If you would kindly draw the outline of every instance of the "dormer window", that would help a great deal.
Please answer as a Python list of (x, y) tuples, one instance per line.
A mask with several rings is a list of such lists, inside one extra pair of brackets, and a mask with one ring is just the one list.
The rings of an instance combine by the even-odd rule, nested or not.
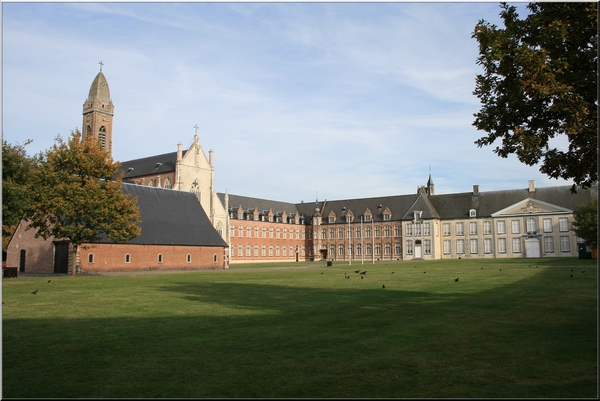
[(371, 221), (371, 216), (369, 215), (364, 215), (364, 221), (367, 222)]
[(133, 167), (129, 167), (127, 171), (127, 173), (129, 173), (133, 171), (135, 169)]
[(416, 223), (420, 222), (422, 214), (422, 211), (413, 211), (413, 219), (415, 223)]
[(156, 163), (156, 164), (155, 168), (159, 168), (159, 167), (163, 165), (161, 164), (163, 163), (160, 162)]
[(470, 209), (469, 213), (469, 217), (476, 217), (476, 209)]

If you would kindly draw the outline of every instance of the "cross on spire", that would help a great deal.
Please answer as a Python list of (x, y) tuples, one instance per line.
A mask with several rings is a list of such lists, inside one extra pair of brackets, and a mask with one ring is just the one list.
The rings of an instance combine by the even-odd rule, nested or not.
[(99, 62), (100, 66), (100, 72), (102, 72), (102, 70), (103, 62), (101, 61)]
[(197, 132), (199, 128), (197, 124), (192, 128), (195, 128), (195, 135), (197, 135)]

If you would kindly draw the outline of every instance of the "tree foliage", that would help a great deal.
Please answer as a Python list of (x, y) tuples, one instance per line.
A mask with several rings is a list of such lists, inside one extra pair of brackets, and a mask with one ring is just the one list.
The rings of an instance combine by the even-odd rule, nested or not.
[[(505, 25), (504, 30), (482, 19), (476, 26), (472, 35), (479, 43), (479, 56), (476, 63), (483, 67), (484, 73), (476, 76), (476, 88), (473, 93), (481, 100), (482, 108), (475, 116), (474, 127), (489, 134), (475, 142), (478, 146), (491, 145), (500, 138), (502, 144), (493, 151), (505, 159), (510, 154), (515, 154), (518, 160), (530, 166), (541, 162), (540, 171), (550, 177), (573, 180), (572, 192), (579, 185), (587, 189), (597, 178), (597, 2), (562, 2), (558, 3), (528, 3), (530, 15), (520, 20), (515, 7), (502, 2), (500, 15)], [(550, 139), (563, 135), (568, 139), (568, 149), (560, 149), (550, 144)]]
[(576, 233), (576, 235), (584, 240), (586, 244), (593, 247), (597, 247), (598, 233), (598, 200), (596, 198), (590, 200), (587, 204), (577, 207), (574, 213), (574, 220), (571, 225), (572, 230)]
[(80, 131), (74, 131), (67, 143), (59, 136), (52, 148), (38, 156), (38, 163), (31, 181), (31, 190), (32, 204), (25, 216), (30, 222), (30, 228), (37, 229), (36, 237), (40, 236), (46, 239), (52, 236), (56, 238), (68, 238), (73, 246), (72, 275), (76, 271), (75, 267), (77, 249), (83, 244), (97, 242), (105, 236), (109, 240), (117, 242), (127, 241), (139, 235), (142, 229), (138, 226), (140, 215), (135, 199), (123, 194), (121, 190), (122, 181), (120, 175), (115, 181), (113, 178), (119, 166), (91, 137), (86, 137), (82, 142)]
[(25, 148), (32, 140), (28, 140), (22, 145), (18, 144), (12, 145), (3, 139), (2, 146), (2, 224), (3, 246), (5, 238), (10, 236), (23, 217), (26, 210), (30, 202), (29, 189), (28, 185), (34, 160), (33, 158), (27, 156)]

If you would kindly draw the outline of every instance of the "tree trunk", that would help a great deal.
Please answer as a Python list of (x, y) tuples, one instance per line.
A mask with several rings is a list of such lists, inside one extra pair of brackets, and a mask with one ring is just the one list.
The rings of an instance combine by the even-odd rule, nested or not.
[(74, 245), (73, 246), (72, 258), (71, 265), (71, 276), (73, 276), (73, 278), (76, 274), (77, 258), (78, 246)]

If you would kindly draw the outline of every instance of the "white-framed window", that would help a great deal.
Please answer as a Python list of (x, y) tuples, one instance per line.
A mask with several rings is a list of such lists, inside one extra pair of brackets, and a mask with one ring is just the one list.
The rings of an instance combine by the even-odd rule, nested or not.
[(370, 222), (371, 220), (371, 216), (369, 215), (364, 215), (364, 221), (366, 222)]
[(242, 244), (238, 244), (238, 256), (241, 256), (239, 257), (243, 256), (243, 246)]
[(450, 254), (451, 252), (451, 240), (444, 240), (443, 243), (443, 250), (444, 254)]
[(357, 256), (361, 256), (362, 254), (362, 246), (361, 244), (357, 244), (356, 247), (356, 254)]
[(233, 238), (235, 237), (235, 227), (232, 225), (230, 228), (230, 237)]
[(383, 220), (386, 221), (392, 220), (391, 219), (391, 214), (387, 213), (386, 212), (383, 216)]
[(287, 256), (287, 248), (284, 244), (282, 247), (283, 256)]
[(390, 256), (391, 254), (391, 245), (390, 243), (386, 243), (384, 247), (384, 253), (385, 255)]
[(526, 222), (527, 228), (527, 232), (529, 233), (533, 233), (537, 231), (537, 224), (536, 219), (532, 218), (528, 218)]
[(276, 246), (276, 256), (280, 256), (280, 246), (278, 243)]
[(187, 263), (191, 263), (192, 259), (192, 255), (191, 254), (187, 254), (186, 260), (187, 258)]
[(545, 233), (548, 233), (553, 232), (552, 218), (544, 218), (543, 221), (543, 229)]
[(487, 254), (491, 254), (492, 252), (492, 239), (488, 238), (484, 239), (484, 253)]
[(267, 231), (266, 227), (262, 227), (262, 238), (267, 238)]
[(397, 243), (393, 244), (395, 245), (395, 255), (400, 255), (402, 254), (401, 243)]
[(125, 263), (131, 263), (131, 256), (128, 252), (125, 256)]
[(338, 256), (344, 256), (344, 245), (339, 245), (338, 248)]
[(271, 245), (273, 244), (269, 245), (269, 256), (272, 257), (273, 255), (273, 245)]
[(246, 231), (246, 236), (247, 238), (251, 238), (252, 232), (252, 228), (251, 226), (247, 226)]
[(478, 243), (477, 239), (471, 239), (470, 242), (470, 253), (473, 254), (477, 254), (478, 252)]
[(460, 239), (456, 241), (456, 250), (457, 254), (464, 254), (464, 240)]
[(568, 218), (564, 217), (565, 218), (559, 218), (559, 231), (562, 232), (568, 232), (569, 230)]
[(269, 230), (269, 238), (272, 239), (273, 239), (274, 233), (274, 231), (273, 227), (270, 227)]
[(254, 229), (254, 238), (259, 238), (259, 230), (258, 226), (255, 226)]
[(506, 227), (505, 222), (504, 220), (501, 220), (497, 221), (497, 234), (505, 234), (506, 232)]
[(335, 250), (336, 252), (335, 245), (330, 245), (329, 253), (331, 257), (334, 257), (335, 255)]
[(163, 262), (163, 255), (159, 253), (157, 258), (157, 262), (160, 264), (164, 263)]
[(253, 255), (255, 256), (259, 256), (259, 248), (258, 244), (255, 244), (253, 248)]
[(560, 239), (561, 252), (570, 252), (570, 238), (567, 236), (561, 236)]
[(376, 256), (380, 256), (382, 251), (382, 248), (380, 243), (376, 243), (378, 244), (375, 244), (375, 254)]
[(217, 254), (214, 254), (213, 257), (213, 262), (216, 263), (218, 262), (218, 258)]
[(520, 220), (512, 220), (511, 223), (511, 233), (514, 234), (519, 234), (520, 232)]
[(460, 236), (464, 235), (464, 224), (461, 222), (457, 222), (455, 225), (455, 231), (457, 236), (460, 235)]
[(329, 217), (328, 219), (328, 223), (334, 223), (335, 219), (334, 221), (334, 217)]
[(355, 232), (356, 239), (357, 238), (361, 238), (361, 228), (358, 226), (357, 225)]
[(327, 231), (326, 229), (322, 229), (321, 234), (322, 239), (325, 239), (323, 240), (327, 239)]
[(426, 255), (431, 255), (431, 240), (425, 240), (423, 241), (424, 253)]
[(450, 223), (443, 223), (443, 236), (449, 236), (451, 235), (450, 228)]
[(344, 237), (343, 230), (344, 232), (343, 228), (338, 228), (338, 239), (343, 239)]
[(386, 238), (390, 238), (391, 236), (391, 226), (386, 225), (384, 228), (384, 237)]
[(484, 221), (483, 224), (484, 235), (492, 234), (491, 222), (489, 221)]
[(284, 228), (283, 231), (283, 239), (287, 239), (287, 228)]
[(412, 235), (412, 223), (407, 223), (405, 226), (405, 234), (407, 237), (411, 237)]
[(473, 235), (477, 234), (477, 222), (470, 222), (469, 224), (470, 230), (470, 234)]
[(365, 238), (371, 238), (371, 227), (367, 226), (366, 228), (365, 226)]
[(350, 227), (348, 227), (346, 231), (347, 231), (346, 236), (347, 234), (347, 238), (352, 238), (352, 228)]
[(506, 247), (506, 238), (499, 238), (498, 241), (498, 253), (505, 253), (507, 252)]
[(335, 236), (335, 231), (333, 228), (329, 230), (329, 239), (333, 239), (335, 238), (334, 234)]
[(421, 223), (416, 223), (414, 226), (414, 234), (416, 237), (421, 236), (421, 227), (422, 227)]
[(470, 209), (469, 214), (470, 217), (476, 217), (476, 209)]
[(380, 238), (381, 236), (381, 227), (379, 226), (375, 226), (375, 238)]
[(398, 238), (399, 236), (400, 238), (400, 227), (399, 225), (395, 225), (394, 228), (394, 237)]
[(94, 262), (94, 254), (92, 253), (88, 253), (88, 262), (89, 264), (93, 264)]
[(266, 256), (266, 245), (262, 244), (264, 245), (261, 245), (261, 256), (264, 256), (262, 257)]
[(431, 235), (430, 228), (430, 223), (428, 222), (424, 223), (423, 224), (423, 235), (425, 236), (429, 236)]
[(238, 235), (241, 239), (243, 236), (243, 226), (241, 225), (239, 225), (238, 230)]
[(521, 239), (519, 238), (513, 238), (512, 241), (512, 252), (515, 253), (521, 253)]
[(276, 230), (276, 239), (280, 239), (281, 237), (281, 229), (278, 227)]
[(370, 244), (366, 244), (365, 249), (365, 255), (370, 256), (372, 255), (372, 245)]
[(246, 244), (246, 256), (249, 257), (251, 256), (251, 246), (250, 244)]
[(554, 241), (552, 236), (547, 236), (545, 237), (544, 238), (544, 252), (547, 253), (554, 253)]
[(413, 241), (411, 240), (407, 240), (406, 243), (406, 254), (408, 255), (412, 255), (413, 253)]

